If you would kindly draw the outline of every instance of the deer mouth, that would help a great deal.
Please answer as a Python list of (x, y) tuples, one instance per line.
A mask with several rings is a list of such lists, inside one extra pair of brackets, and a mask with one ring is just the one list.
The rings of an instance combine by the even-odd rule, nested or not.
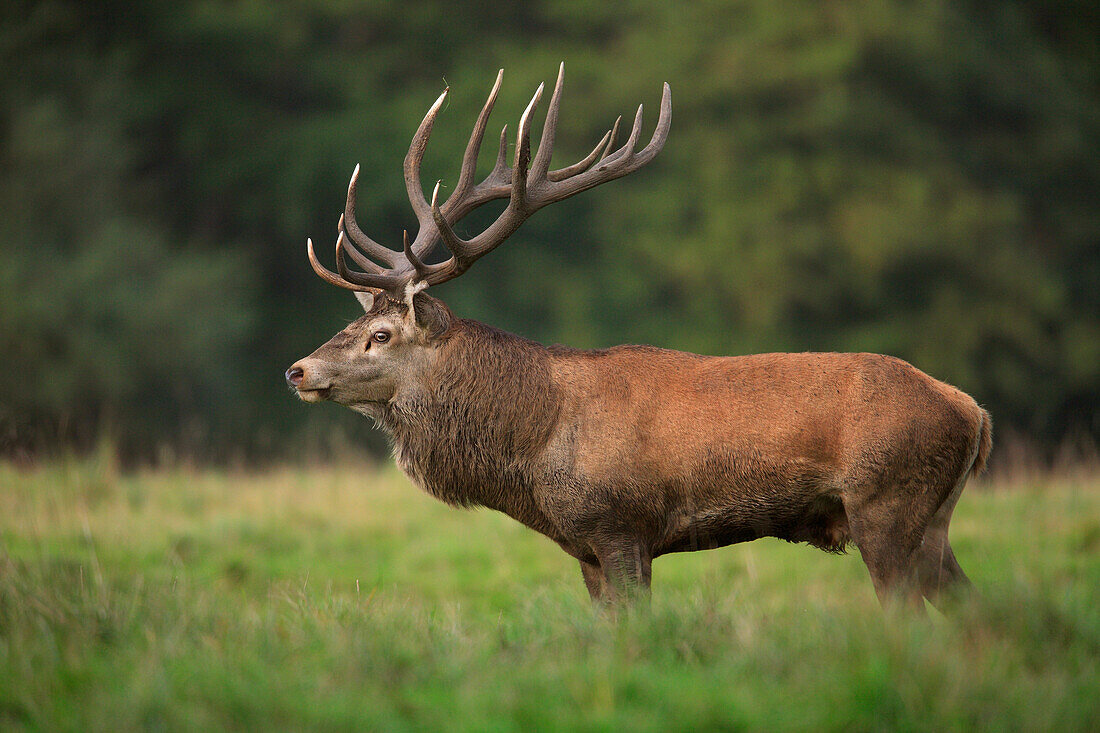
[(323, 401), (329, 398), (331, 387), (313, 388), (298, 387), (296, 391), (301, 400), (312, 403)]

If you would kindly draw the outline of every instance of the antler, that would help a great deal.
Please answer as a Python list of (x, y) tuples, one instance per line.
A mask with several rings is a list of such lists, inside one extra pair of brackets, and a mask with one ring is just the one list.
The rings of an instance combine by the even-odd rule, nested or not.
[[(307, 256), (316, 273), (329, 283), (351, 290), (383, 289), (401, 298), (409, 283), (439, 284), (463, 274), (475, 260), (497, 247), (538, 209), (639, 169), (655, 157), (665, 143), (671, 123), (671, 95), (668, 83), (664, 84), (659, 119), (650, 142), (641, 151), (635, 151), (641, 128), (643, 107), (639, 104), (628, 140), (612, 153), (621, 117), (586, 157), (571, 166), (549, 171), (559, 111), (565, 64), (561, 64), (537, 151), (531, 160), (530, 122), (545, 87), (540, 85), (520, 118), (513, 165), (507, 165), (507, 127), (502, 128), (495, 166), (485, 179), (473, 186), (476, 163), (490, 115), (504, 75), (501, 69), (471, 134), (454, 190), (441, 206), (438, 201), (440, 182), (435, 185), (430, 203), (425, 199), (420, 180), (420, 163), (438, 112), (450, 89), (445, 89), (427, 113), (414, 136), (404, 162), (404, 176), (409, 199), (420, 226), (413, 243), (405, 231), (402, 251), (392, 250), (372, 240), (359, 227), (355, 219), (356, 187), (360, 168), (357, 164), (351, 178), (344, 212), (341, 217), (336, 245), (336, 274), (318, 263), (311, 240), (307, 240)], [(481, 233), (469, 239), (458, 238), (451, 225), (490, 200), (509, 199), (503, 213)], [(450, 258), (441, 263), (425, 264), (424, 259), (441, 238), (450, 252)], [(349, 255), (363, 271), (349, 270), (344, 255)]]

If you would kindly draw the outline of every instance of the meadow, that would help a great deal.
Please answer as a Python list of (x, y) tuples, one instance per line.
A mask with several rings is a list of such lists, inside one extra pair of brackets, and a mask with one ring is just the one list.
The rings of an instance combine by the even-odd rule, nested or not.
[(353, 463), (249, 472), (192, 468), (123, 472), (106, 456), (22, 468), (0, 463), (0, 729), (9, 730), (761, 730), (1096, 730), (1100, 719), (1100, 476), (1084, 474), (978, 482), (962, 497), (951, 532), (956, 553), (981, 593), (949, 618), (933, 613), (928, 622), (881, 612), (857, 551), (840, 557), (774, 540), (657, 559), (651, 607), (609, 618), (590, 607), (576, 563), (546, 539), (491, 511), (455, 511), (418, 492), (391, 466)]

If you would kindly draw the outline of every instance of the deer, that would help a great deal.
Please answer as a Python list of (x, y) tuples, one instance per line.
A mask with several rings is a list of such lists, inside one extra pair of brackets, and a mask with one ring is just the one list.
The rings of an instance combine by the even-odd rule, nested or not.
[[(710, 357), (638, 344), (591, 350), (544, 345), (457, 315), (425, 290), (459, 277), (543, 207), (634, 172), (654, 159), (666, 142), (671, 123), (671, 91), (664, 83), (657, 124), (648, 145), (638, 150), (643, 110), (640, 104), (626, 143), (615, 147), (621, 116), (585, 158), (561, 169), (550, 169), (564, 76), (562, 63), (533, 158), (530, 123), (545, 89), (541, 83), (519, 119), (512, 165), (508, 164), (507, 125), (502, 130), (495, 165), (484, 179), (474, 184), (480, 147), (503, 77), (502, 68), (473, 127), (452, 192), (441, 204), (439, 181), (426, 199), (419, 167), (433, 126), (450, 88), (443, 90), (422, 120), (404, 159), (404, 182), (419, 228), (411, 243), (406, 229), (401, 250), (381, 245), (364, 233), (356, 221), (358, 165), (352, 174), (335, 244), (335, 272), (320, 264), (310, 238), (305, 247), (310, 266), (325, 282), (354, 292), (365, 313), (284, 373), (290, 389), (305, 403), (332, 401), (369, 417), (389, 435), (396, 463), (415, 485), (449, 505), (496, 509), (547, 537), (578, 561), (587, 591), (598, 606), (621, 607), (650, 593), (652, 559), (668, 553), (712, 549), (769, 536), (838, 553), (856, 545), (882, 606), (924, 608), (924, 598), (940, 609), (972, 587), (948, 541), (948, 525), (967, 480), (983, 471), (991, 449), (991, 417), (972, 397), (893, 356), (866, 353), (781, 353)], [(508, 202), (497, 218), (473, 237), (461, 239), (454, 226), (472, 211), (498, 199)], [(429, 256), (441, 241), (447, 250), (436, 263)]]

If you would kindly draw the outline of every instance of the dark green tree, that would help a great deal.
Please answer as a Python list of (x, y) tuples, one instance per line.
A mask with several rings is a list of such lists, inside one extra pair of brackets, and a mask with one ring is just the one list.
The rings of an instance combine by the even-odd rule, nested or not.
[[(514, 124), (530, 93), (566, 60), (567, 81), (556, 163), (583, 155), (616, 117), (643, 100), (653, 124), (662, 80), (673, 85), (674, 121), (669, 146), (646, 172), (540, 212), (505, 246), (439, 293), (459, 312), (544, 340), (592, 347), (633, 340), (718, 354), (770, 350), (869, 350), (893, 353), (975, 395), (1005, 428), (1051, 444), (1075, 429), (1100, 434), (1100, 98), (1097, 11), (1083, 2), (817, 2), (789, 0), (596, 3), (586, 0), (471, 5), (438, 2), (270, 3), (45, 0), (8, 4), (0, 17), (0, 200), (7, 219), (0, 231), (0, 344), (10, 379), (0, 380), (0, 416), (7, 445), (65, 432), (92, 435), (108, 420), (122, 443), (141, 449), (186, 438), (195, 450), (233, 446), (259, 454), (324, 442), (334, 429), (367, 436), (369, 428), (336, 410), (303, 411), (282, 391), (281, 371), (357, 313), (353, 299), (314, 278), (304, 260), (303, 240), (333, 235), (350, 169), (361, 163), (360, 222), (394, 247), (414, 223), (400, 176), (401, 160), (420, 116), (445, 84), (453, 88), (424, 160), (424, 184), (452, 185), (466, 137), (498, 66), (508, 69), (493, 125)], [(485, 222), (489, 212), (458, 225), (469, 233)]]

